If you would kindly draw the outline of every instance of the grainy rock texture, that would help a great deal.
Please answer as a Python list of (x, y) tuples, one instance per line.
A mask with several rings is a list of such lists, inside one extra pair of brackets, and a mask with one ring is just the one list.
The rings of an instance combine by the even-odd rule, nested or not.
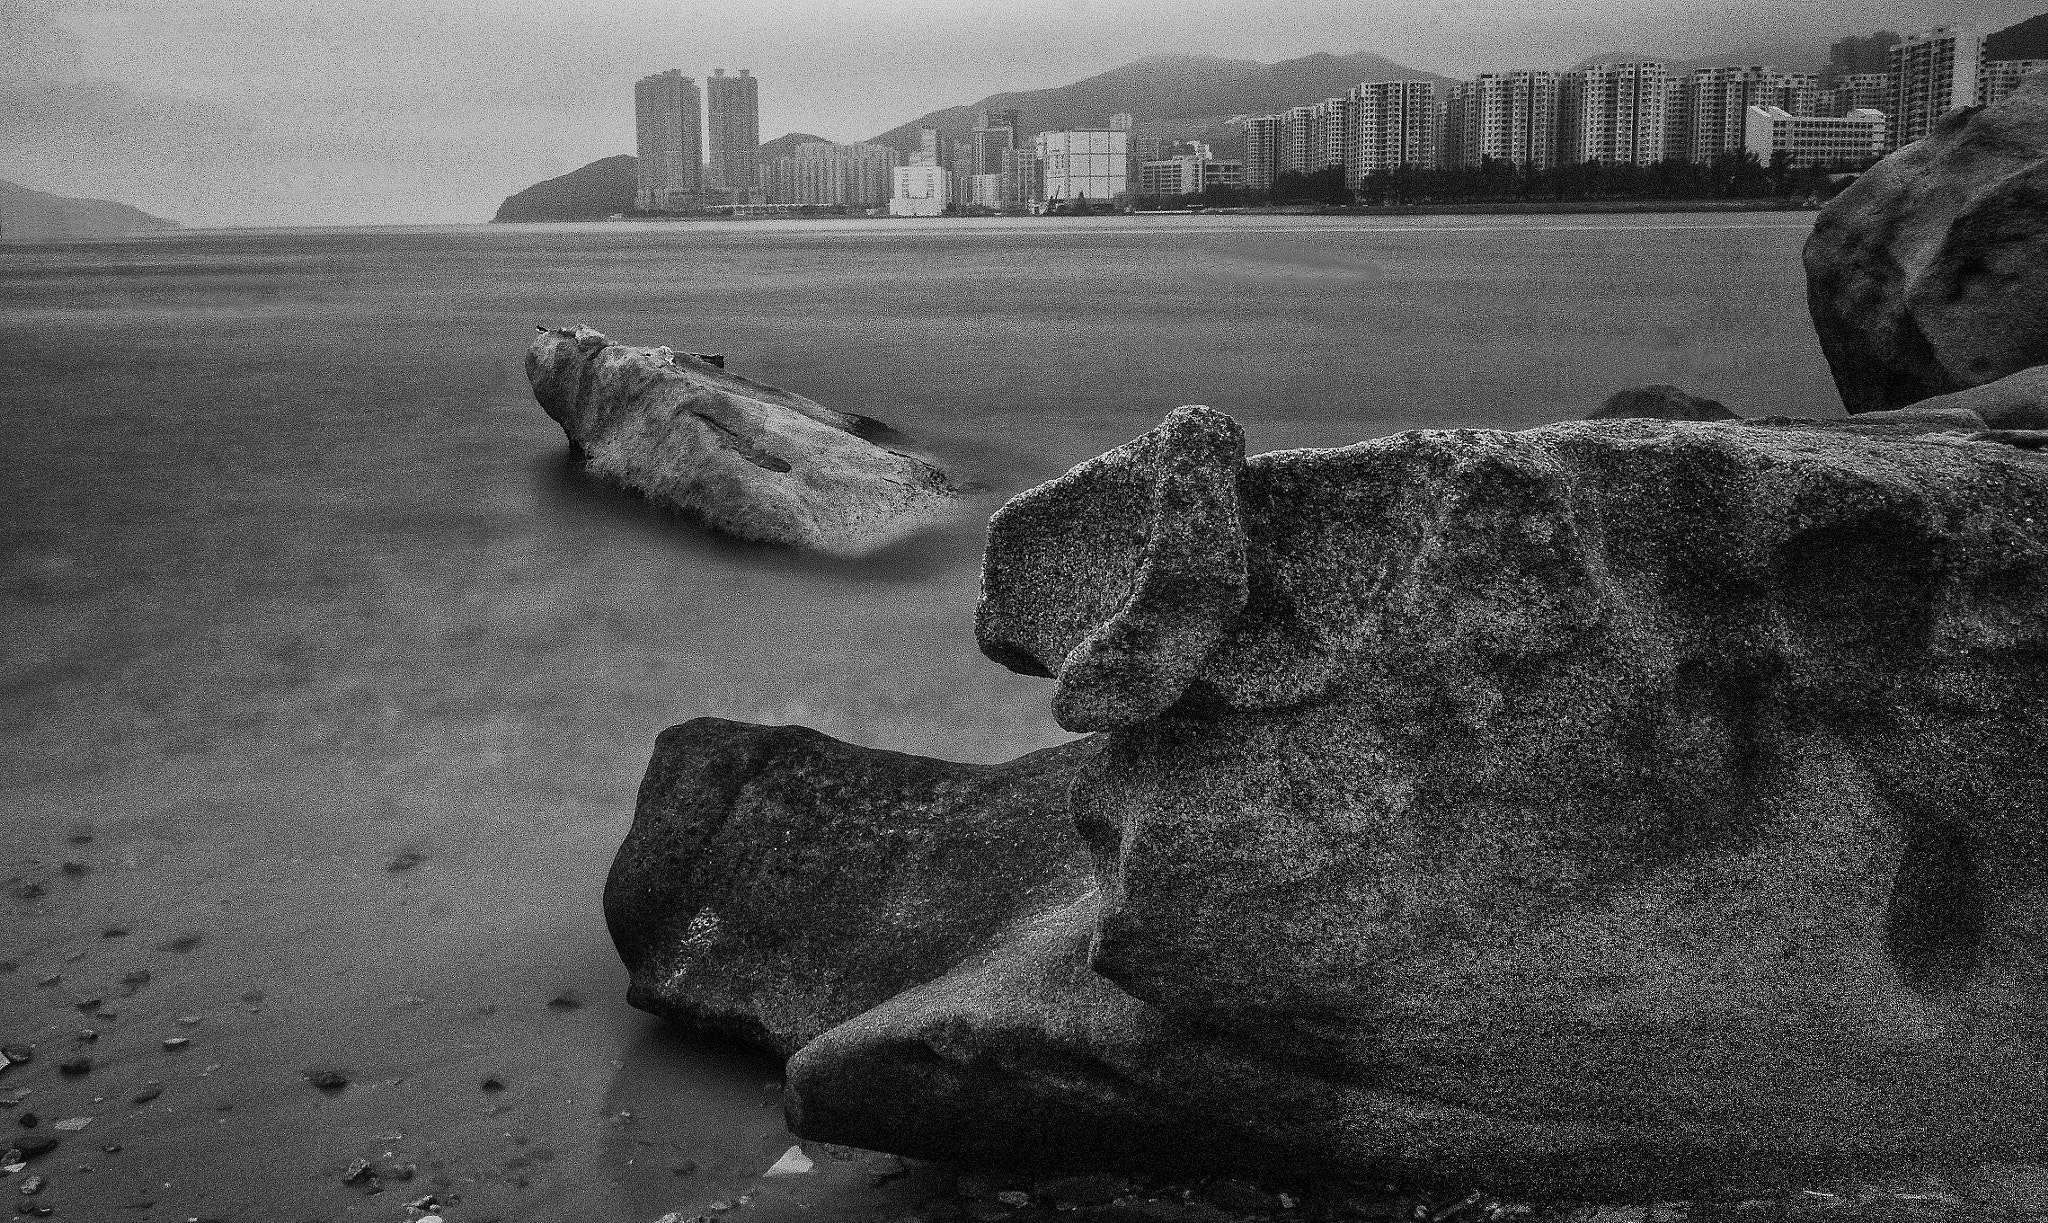
[[(1057, 681), (1053, 709), (1069, 728), (1109, 731), (1075, 759), (1068, 805), (1095, 884), (1006, 893), (976, 931), (812, 1015), (862, 1010), (804, 1045), (790, 1062), (791, 1119), (805, 1137), (921, 1156), (1032, 1163), (1067, 1172), (1184, 1164), (1269, 1175), (1340, 1176), (1533, 1194), (1682, 1194), (1700, 1186), (1871, 1168), (1917, 1158), (2024, 1161), (2048, 1144), (2048, 912), (2039, 829), (2048, 782), (2032, 762), (2048, 694), (2048, 459), (1927, 421), (1581, 422), (1513, 433), (1457, 429), (1245, 460), (1229, 419), (1191, 407), (1139, 440), (1016, 499), (992, 521), (977, 631), (992, 659)], [(760, 937), (723, 965), (740, 1009), (817, 985), (868, 917), (806, 914), (796, 899), (856, 888), (875, 866), (849, 861), (826, 884), (778, 865), (790, 845), (863, 843), (895, 823), (889, 779), (848, 781), (753, 828), (759, 803), (665, 781), (659, 756), (646, 793), (691, 792), (689, 828), (730, 821), (719, 866), (678, 837), (660, 875), (702, 877), (758, 903)], [(1001, 840), (949, 854), (940, 843), (981, 819), (931, 819), (913, 805), (903, 819), (977, 879), (1003, 878)], [(688, 896), (613, 915), (615, 937), (685, 940), (699, 902)], [(824, 934), (811, 958), (774, 959), (792, 924)], [(717, 757), (677, 742), (664, 758)]]
[(1921, 410), (1964, 410), (1975, 414), (1988, 428), (2003, 430), (2048, 430), (2048, 365), (2033, 367), (1981, 386), (1921, 401), (1915, 408)]
[(858, 435), (876, 423), (727, 372), (718, 358), (617, 344), (590, 328), (545, 329), (528, 350), (526, 370), (537, 401), (562, 428), (586, 469), (743, 539), (794, 545), (844, 557), (865, 554), (944, 518), (956, 503), (956, 490), (944, 472), (922, 459), (885, 448)]
[(1071, 834), (1064, 793), (1073, 773), (1096, 749), (1090, 741), (1049, 749), (1000, 766), (958, 764), (851, 746), (802, 727), (765, 728), (707, 718), (671, 728), (660, 736), (639, 793), (634, 823), (606, 883), (605, 914), (615, 943), (631, 975), (630, 1003), (694, 1027), (725, 1032), (789, 1053), (829, 1028), (942, 973), (984, 946), (1017, 917), (1070, 901), (1088, 890), (1086, 854)]
[(1851, 413), (1898, 407), (1991, 382), (2048, 361), (2048, 75), (2038, 74), (1997, 106), (1950, 112), (1928, 137), (1890, 156), (1834, 199), (1822, 212), (1805, 252), (1811, 313), (1845, 405)]
[(1705, 421), (1737, 419), (1739, 415), (1717, 401), (1693, 395), (1675, 386), (1656, 384), (1624, 389), (1609, 397), (1602, 406), (1587, 418), (1594, 420), (1634, 418), (1670, 420)]

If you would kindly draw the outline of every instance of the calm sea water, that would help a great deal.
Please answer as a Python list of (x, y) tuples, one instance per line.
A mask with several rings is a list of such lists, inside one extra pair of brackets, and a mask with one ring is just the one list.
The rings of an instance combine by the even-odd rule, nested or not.
[[(10, 898), (19, 970), (0, 977), (0, 1023), (54, 1032), (71, 988), (30, 982), (64, 966), (83, 991), (123, 967), (94, 940), (103, 923), (207, 935), (125, 1018), (213, 1006), (242, 1041), (239, 1073), (280, 1080), (315, 1051), (421, 1090), (409, 1107), (437, 1117), (431, 1065), (476, 1066), (429, 1051), (451, 1029), (485, 1052), (562, 1038), (537, 1001), (567, 982), (615, 1006), (596, 897), (654, 734), (696, 714), (808, 724), (855, 742), (960, 759), (998, 760), (1063, 738), (1045, 710), (1051, 687), (982, 661), (970, 637), (980, 528), (926, 536), (863, 564), (826, 563), (712, 539), (566, 468), (561, 434), (532, 401), (519, 363), (535, 324), (589, 323), (624, 341), (728, 354), (728, 368), (888, 422), (990, 490), (978, 510), (1142, 432), (1177, 404), (1203, 402), (1236, 415), (1255, 450), (1340, 444), (1414, 427), (1525, 426), (1583, 415), (1620, 386), (1670, 381), (1750, 413), (1834, 413), (1837, 404), (1805, 314), (1798, 255), (1810, 217), (1754, 214), (1490, 219), (1163, 218), (1082, 223), (779, 223), (192, 234), (134, 243), (0, 249), (0, 409), (5, 415), (0, 846), (11, 881), (41, 882), (42, 896)], [(617, 1096), (618, 1049), (653, 1038), (614, 1006), (548, 1072)], [(243, 1111), (264, 1134), (372, 1131), (389, 1122), (342, 1099)], [(510, 1032), (460, 1019), (483, 993), (528, 1017)], [(626, 1176), (594, 1139), (578, 1175), (599, 1186)], [(749, 1131), (723, 1154), (740, 1171), (782, 1136)], [(154, 1075), (155, 1033), (134, 1038), (132, 1075)], [(384, 869), (399, 851), (422, 856), (414, 872)], [(268, 1001), (234, 1005), (251, 980)]]

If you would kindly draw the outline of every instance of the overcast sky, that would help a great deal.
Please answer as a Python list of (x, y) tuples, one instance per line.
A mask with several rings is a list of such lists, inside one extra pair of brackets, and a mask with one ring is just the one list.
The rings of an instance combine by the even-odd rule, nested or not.
[(692, 77), (747, 66), (759, 77), (764, 139), (798, 129), (838, 140), (862, 139), (933, 110), (1005, 90), (1054, 87), (1150, 54), (1209, 54), (1272, 61), (1320, 51), (1374, 51), (1411, 66), (1457, 76), (1508, 67), (1565, 67), (1585, 56), (1621, 51), (1684, 58), (1778, 41), (1979, 20), (1992, 29), (2048, 8), (2048, 0), (1875, 0), (1867, 5), (1800, 0), (1193, 0), (735, 0), (685, 5), (669, 0), (314, 0), (0, 0), (0, 178), (60, 194), (113, 198), (192, 225), (397, 223), (487, 220), (505, 194), (608, 154), (632, 151), (632, 82), (645, 73), (676, 66)]

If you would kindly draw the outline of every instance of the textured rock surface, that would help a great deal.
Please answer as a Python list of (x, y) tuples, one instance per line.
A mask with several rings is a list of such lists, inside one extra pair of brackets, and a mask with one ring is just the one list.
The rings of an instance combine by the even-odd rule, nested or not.
[(525, 367), (537, 401), (562, 428), (586, 469), (743, 539), (800, 546), (842, 556), (862, 555), (944, 518), (956, 503), (956, 490), (943, 472), (924, 460), (879, 446), (858, 435), (876, 423), (727, 372), (713, 360), (664, 348), (642, 349), (614, 343), (597, 331), (582, 327), (544, 330), (529, 349)]
[(987, 943), (1017, 916), (1072, 900), (1089, 887), (1085, 854), (1071, 834), (1064, 793), (1073, 773), (1095, 748), (1090, 741), (1049, 749), (1000, 766), (965, 765), (855, 747), (801, 727), (766, 728), (701, 718), (662, 733), (639, 793), (633, 827), (617, 856), (604, 894), (607, 923), (631, 976), (630, 1003), (694, 1027), (725, 1032), (789, 1053), (828, 1028), (944, 972)]
[(1921, 401), (1915, 408), (1923, 410), (1964, 410), (1974, 413), (1988, 428), (2003, 430), (2048, 430), (2048, 365), (2033, 367), (1981, 386)]
[(1625, 389), (1609, 397), (1602, 406), (1587, 418), (1595, 420), (1635, 418), (1692, 421), (1735, 420), (1739, 415), (1717, 401), (1692, 395), (1675, 386), (1657, 384)]
[[(1344, 449), (1241, 457), (1233, 424), (1207, 409), (1181, 409), (1152, 434), (1015, 500), (992, 522), (978, 630), (992, 659), (1058, 681), (1053, 708), (1069, 727), (1109, 730), (1077, 763), (1068, 808), (1093, 865), (1093, 891), (1064, 878), (923, 963), (953, 962), (819, 1035), (791, 1059), (792, 1120), (805, 1137), (914, 1154), (1086, 1170), (1171, 1165), (1551, 1194), (1657, 1193), (1936, 1159), (2024, 1161), (2048, 1144), (2048, 906), (2039, 829), (2048, 783), (2033, 762), (2048, 682), (2048, 459), (1913, 417), (1865, 422), (1582, 422), (1525, 431), (1416, 432)], [(734, 860), (727, 888), (781, 877)], [(956, 858), (986, 872), (987, 842)]]
[(1846, 407), (1853, 413), (1900, 406), (1980, 385), (2048, 361), (2048, 75), (2039, 74), (1996, 107), (1951, 112), (1927, 138), (1892, 155), (1835, 198), (1822, 212), (1805, 252), (1811, 313)]

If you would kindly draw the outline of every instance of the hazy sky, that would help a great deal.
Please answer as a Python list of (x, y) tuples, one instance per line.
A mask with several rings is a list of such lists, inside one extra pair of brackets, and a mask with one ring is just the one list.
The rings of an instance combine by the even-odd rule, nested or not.
[(1374, 51), (1411, 66), (1459, 76), (1502, 67), (1565, 67), (1583, 56), (1619, 51), (1690, 57), (1778, 41), (1979, 20), (1995, 28), (2048, 8), (2048, 0), (1876, 0), (1863, 4), (1797, 0), (1195, 0), (732, 0), (684, 5), (670, 0), (383, 0), (0, 0), (0, 178), (60, 194), (114, 198), (193, 225), (391, 223), (485, 220), (509, 192), (608, 154), (632, 151), (632, 81), (645, 73), (676, 66), (692, 77), (747, 66), (759, 77), (764, 139), (797, 129), (844, 141), (873, 135), (928, 111), (1005, 90), (1057, 86), (1152, 53), (1210, 54), (1272, 61), (1319, 51)]

